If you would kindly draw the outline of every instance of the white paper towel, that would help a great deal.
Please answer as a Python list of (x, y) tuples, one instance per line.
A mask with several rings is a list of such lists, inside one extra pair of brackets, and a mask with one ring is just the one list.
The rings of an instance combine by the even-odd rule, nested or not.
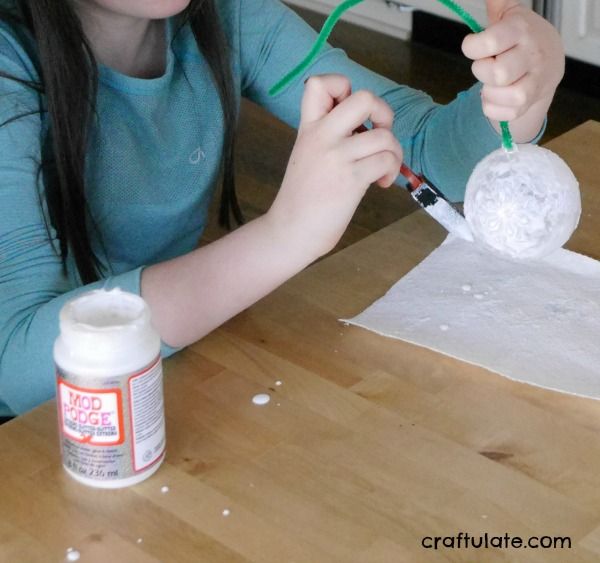
[(515, 380), (567, 393), (600, 399), (600, 263), (590, 258), (562, 249), (540, 261), (514, 261), (496, 256), (472, 243), (450, 236), (438, 249), (391, 288), (387, 294), (349, 322), (386, 336), (404, 340), (486, 368)]

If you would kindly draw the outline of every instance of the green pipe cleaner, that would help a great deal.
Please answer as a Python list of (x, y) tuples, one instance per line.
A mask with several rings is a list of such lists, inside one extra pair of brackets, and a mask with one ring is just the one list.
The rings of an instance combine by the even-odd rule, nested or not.
[[(290, 83), (304, 73), (324, 46), (334, 27), (344, 12), (363, 1), (364, 0), (344, 0), (334, 9), (325, 22), (316, 40), (307, 56), (293, 69), (272, 87), (269, 91), (269, 95), (273, 96), (279, 93)], [(473, 17), (469, 12), (453, 0), (437, 0), (442, 4), (459, 16), (466, 25), (470, 28), (472, 32), (477, 33), (484, 31), (484, 29)], [(514, 149), (514, 144), (508, 122), (504, 121), (500, 123), (502, 133), (502, 143), (504, 148), (510, 151)]]
[(344, 12), (363, 1), (364, 0), (345, 0), (334, 9), (326, 20), (316, 40), (307, 56), (293, 69), (287, 74), (268, 91), (271, 96), (275, 95), (281, 91), (291, 82), (303, 73), (307, 69), (324, 46), (334, 27)]

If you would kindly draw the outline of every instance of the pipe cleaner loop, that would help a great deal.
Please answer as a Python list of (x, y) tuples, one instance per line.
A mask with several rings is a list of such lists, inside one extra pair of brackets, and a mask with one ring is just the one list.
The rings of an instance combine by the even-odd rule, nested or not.
[[(269, 90), (269, 95), (273, 96), (279, 93), (290, 83), (304, 73), (324, 46), (334, 27), (344, 13), (354, 6), (362, 2), (364, 0), (343, 0), (331, 13), (325, 22), (317, 38), (310, 51), (304, 59)], [(442, 4), (459, 16), (464, 23), (475, 33), (479, 33), (486, 29), (481, 26), (469, 12), (453, 0), (437, 0)], [(515, 147), (508, 122), (504, 121), (500, 123), (502, 134), (502, 145), (508, 151), (513, 151)]]

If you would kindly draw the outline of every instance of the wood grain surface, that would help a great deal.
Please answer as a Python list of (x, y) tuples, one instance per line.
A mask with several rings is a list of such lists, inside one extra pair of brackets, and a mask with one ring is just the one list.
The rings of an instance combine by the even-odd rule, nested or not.
[[(60, 465), (55, 405), (50, 402), (0, 428), (0, 562), (64, 561), (67, 547), (78, 549), (83, 562), (143, 562), (380, 563), (445, 561), (600, 562), (600, 403), (514, 383), (485, 370), (400, 341), (383, 338), (337, 321), (360, 312), (432, 251), (444, 239), (444, 231), (419, 211), (316, 264), (206, 338), (166, 361), (167, 458), (158, 473), (143, 483), (125, 490), (107, 491), (86, 488), (67, 477)], [(549, 143), (570, 164), (582, 185), (584, 209), (581, 225), (568, 247), (600, 259), (600, 123), (590, 122)], [(572, 549), (423, 549), (421, 541), (424, 536), (454, 536), (460, 532), (498, 536), (570, 536)], [(258, 408), (250, 399), (261, 391), (273, 397), (268, 405)]]

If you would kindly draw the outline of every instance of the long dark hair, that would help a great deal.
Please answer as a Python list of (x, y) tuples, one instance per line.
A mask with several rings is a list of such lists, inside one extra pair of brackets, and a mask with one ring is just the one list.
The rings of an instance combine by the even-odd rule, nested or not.
[[(85, 284), (98, 280), (102, 275), (100, 262), (91, 249), (90, 230), (94, 224), (85, 199), (85, 162), (90, 127), (94, 116), (98, 81), (98, 70), (91, 48), (85, 36), (79, 19), (67, 0), (14, 0), (12, 8), (0, 8), (0, 18), (13, 24), (19, 33), (28, 33), (33, 37), (36, 51), (30, 54), (39, 78), (39, 82), (31, 82), (14, 77), (0, 71), (0, 77), (9, 78), (28, 85), (40, 94), (40, 112), (48, 112), (48, 131), (41, 143), (41, 172), (50, 221), (57, 233), (63, 267), (66, 272), (66, 258), (71, 251), (81, 280)], [(236, 196), (234, 178), (234, 141), (237, 118), (237, 105), (232, 76), (229, 45), (219, 19), (214, 0), (192, 0), (180, 17), (180, 27), (189, 23), (197, 42), (198, 46), (208, 63), (221, 101), (225, 123), (222, 165), (223, 184), (219, 215), (220, 224), (229, 227), (231, 213), (238, 224), (244, 222)]]

